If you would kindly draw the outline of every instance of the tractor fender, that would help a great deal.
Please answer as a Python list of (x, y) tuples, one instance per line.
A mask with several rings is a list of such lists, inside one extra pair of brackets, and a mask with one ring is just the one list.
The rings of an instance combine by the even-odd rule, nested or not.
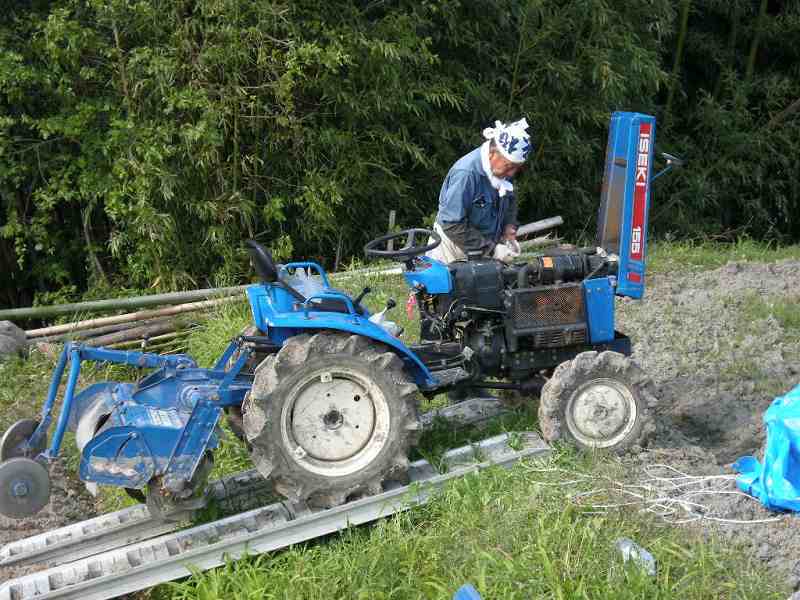
[(75, 430), (75, 441), (79, 452), (82, 452), (87, 443), (94, 437), (98, 430), (98, 425), (111, 414), (112, 408), (102, 398), (98, 398), (78, 420)]
[(330, 323), (325, 327), (300, 327), (294, 328), (291, 334), (286, 338), (303, 333), (310, 333), (327, 330), (334, 331), (340, 331), (362, 336), (372, 339), (385, 345), (402, 359), (406, 367), (420, 388), (427, 388), (437, 386), (437, 381), (429, 370), (416, 354), (407, 347), (402, 341), (388, 333), (385, 329), (365, 319), (359, 319), (360, 323), (356, 325), (351, 322)]
[[(296, 308), (297, 302), (283, 289), (261, 285), (250, 285), (246, 291), (253, 318), (253, 324), (261, 331), (265, 332), (274, 343), (282, 344), (288, 339), (299, 334), (325, 330), (342, 331), (371, 338), (388, 346), (397, 353), (404, 362), (420, 388), (428, 388), (436, 385), (436, 380), (422, 361), (400, 340), (392, 335), (381, 326), (369, 321), (369, 313), (355, 314), (352, 307), (352, 301), (343, 294), (335, 293), (342, 298), (343, 306), (349, 310), (345, 312), (317, 311), (311, 309), (305, 310)], [(334, 293), (331, 289), (326, 293)]]
[[(112, 414), (119, 393), (123, 387), (128, 392), (128, 388), (133, 389), (133, 384), (122, 384), (115, 382), (100, 382), (92, 385), (81, 391), (73, 400), (73, 406), (69, 416), (68, 426), (70, 430), (75, 432), (76, 447), (81, 455), (85, 447), (100, 431), (102, 422), (108, 422), (108, 417)], [(97, 483), (90, 481), (83, 481), (91, 495), (97, 497), (98, 489)]]

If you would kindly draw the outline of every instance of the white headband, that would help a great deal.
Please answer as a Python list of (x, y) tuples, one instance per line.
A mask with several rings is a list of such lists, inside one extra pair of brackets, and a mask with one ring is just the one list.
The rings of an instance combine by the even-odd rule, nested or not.
[(493, 140), (501, 153), (505, 158), (515, 163), (523, 163), (527, 158), (531, 150), (531, 138), (527, 131), (529, 125), (526, 119), (524, 118), (507, 125), (499, 121), (495, 121), (495, 126), (483, 129), (483, 135), (485, 139)]

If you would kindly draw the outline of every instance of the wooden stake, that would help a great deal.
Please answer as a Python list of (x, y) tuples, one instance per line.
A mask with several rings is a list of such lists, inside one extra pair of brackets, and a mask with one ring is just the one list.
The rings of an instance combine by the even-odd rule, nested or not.
[(168, 320), (172, 317), (168, 316), (157, 319), (151, 319), (140, 321), (133, 321), (125, 323), (108, 325), (106, 326), (69, 332), (64, 334), (51, 335), (33, 338), (28, 341), (45, 342), (64, 342), (74, 340), (84, 340), (102, 335), (119, 332), (141, 326), (154, 324), (160, 321)]
[[(391, 233), (394, 231), (396, 215), (396, 210), (391, 210), (389, 214), (388, 232)], [(393, 240), (387, 241), (387, 250), (391, 252), (394, 245)]]

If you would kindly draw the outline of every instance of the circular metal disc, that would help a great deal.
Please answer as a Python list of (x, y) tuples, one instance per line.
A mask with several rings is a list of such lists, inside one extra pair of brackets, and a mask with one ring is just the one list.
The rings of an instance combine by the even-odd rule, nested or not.
[(19, 447), (26, 441), (27, 441), (37, 428), (39, 423), (31, 419), (22, 419), (13, 424), (5, 433), (0, 441), (0, 461), (5, 461), (13, 458), (26, 456), (35, 456), (44, 450), (44, 437), (38, 447), (30, 450), (26, 453)]
[(590, 447), (599, 448), (608, 448), (614, 446), (623, 440), (634, 427), (638, 414), (636, 402), (630, 389), (622, 382), (607, 378), (599, 378), (586, 383), (573, 393), (569, 399), (566, 412), (567, 424), (573, 436), (580, 442)]
[(0, 464), (0, 513), (10, 518), (24, 518), (37, 513), (49, 502), (50, 490), (50, 481), (47, 469), (39, 463), (31, 459), (19, 457), (11, 459)]
[(327, 384), (317, 381), (304, 389), (294, 403), (292, 430), (295, 440), (310, 456), (322, 460), (337, 461), (350, 458), (362, 449), (371, 436), (375, 421), (373, 404), (368, 392), (355, 381), (337, 378)]
[(287, 394), (289, 398), (281, 410), (281, 441), (290, 452), (292, 459), (310, 472), (328, 477), (341, 477), (355, 473), (371, 464), (388, 442), (390, 429), (390, 410), (385, 395), (371, 377), (343, 365), (327, 371), (310, 373), (296, 384)]

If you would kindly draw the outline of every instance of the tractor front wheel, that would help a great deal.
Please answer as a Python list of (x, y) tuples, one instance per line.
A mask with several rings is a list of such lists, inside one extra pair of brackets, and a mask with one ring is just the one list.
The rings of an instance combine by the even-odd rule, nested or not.
[(316, 506), (336, 506), (354, 498), (381, 492), (383, 480), (404, 479), (408, 465), (407, 452), (416, 441), (419, 428), (416, 401), (417, 387), (404, 370), (402, 360), (384, 346), (362, 336), (326, 332), (313, 335), (301, 335), (287, 341), (278, 353), (267, 357), (256, 369), (253, 387), (243, 406), (245, 432), (252, 449), (251, 457), (261, 474), (272, 481), (275, 490), (292, 501), (305, 501)]
[(559, 365), (543, 387), (539, 407), (539, 423), (546, 441), (566, 440), (583, 449), (592, 450), (602, 449), (620, 452), (637, 445), (643, 447), (656, 428), (652, 414), (656, 401), (651, 391), (652, 384), (640, 367), (628, 357), (616, 352), (607, 351), (600, 353), (592, 351), (582, 353), (573, 359)]

